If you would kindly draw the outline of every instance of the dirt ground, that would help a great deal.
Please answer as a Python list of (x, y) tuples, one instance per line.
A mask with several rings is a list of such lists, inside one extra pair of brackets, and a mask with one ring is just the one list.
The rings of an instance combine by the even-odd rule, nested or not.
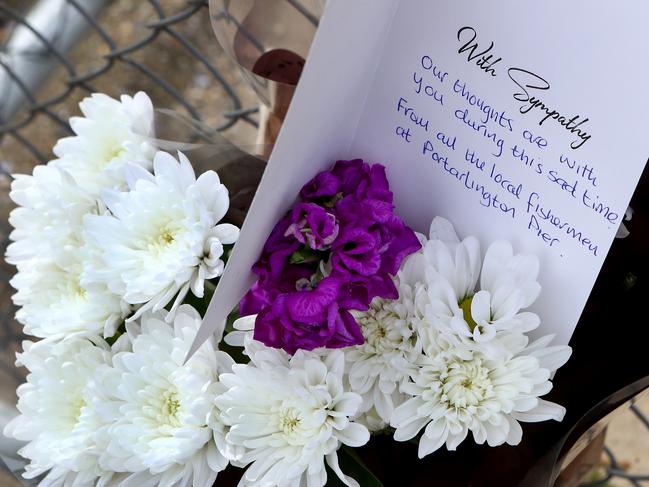
[[(637, 416), (630, 410), (626, 409), (613, 420), (607, 431), (607, 445), (616, 456), (620, 464), (630, 473), (649, 475), (649, 426), (643, 424)], [(649, 393), (645, 393), (639, 400), (636, 405), (649, 418)], [(610, 481), (610, 485), (618, 487), (630, 487), (634, 484), (626, 480), (617, 479)], [(642, 481), (638, 483), (643, 486), (649, 486), (649, 481)]]
[[(194, 57), (170, 34), (163, 32), (149, 45), (131, 55), (133, 59), (147, 66), (199, 110), (207, 125), (216, 126), (224, 121), (223, 112), (232, 109), (232, 100), (206, 67)], [(15, 352), (19, 349), (22, 338), (19, 327), (13, 320), (14, 310), (9, 298), (12, 293), (8, 281), (14, 270), (0, 259), (0, 404), (15, 404), (15, 387), (22, 379), (22, 373), (13, 366)], [(244, 107), (255, 107), (257, 98), (239, 73), (234, 63), (223, 53), (212, 32), (207, 8), (203, 8), (192, 16), (174, 25), (175, 29), (193, 43), (219, 71), (239, 96)], [(618, 415), (609, 428), (607, 443), (621, 464), (631, 472), (649, 474), (649, 430), (629, 410)], [(153, 82), (140, 72), (121, 62), (117, 62), (107, 73), (90, 82), (92, 89), (114, 95), (145, 90), (158, 108), (169, 108), (188, 114), (187, 110), (157, 83)], [(150, 3), (127, 0), (115, 0), (101, 13), (100, 22), (121, 48), (141, 38), (149, 32), (145, 24), (156, 18)], [(10, 229), (6, 219), (12, 206), (8, 196), (11, 180), (8, 173), (29, 173), (38, 161), (15, 137), (8, 136), (0, 140), (0, 251), (3, 255)], [(47, 157), (51, 157), (51, 148), (57, 139), (67, 133), (47, 116), (40, 115), (20, 130), (20, 134), (35, 145)], [(69, 56), (80, 72), (86, 72), (102, 64), (109, 49), (97, 34), (89, 34)], [(53, 107), (53, 111), (65, 119), (78, 113), (77, 103), (88, 93), (76, 87), (66, 99)], [(49, 99), (65, 90), (67, 76), (63, 69), (58, 69), (38, 94), (38, 100)], [(255, 128), (244, 122), (239, 122), (225, 134), (238, 141), (254, 142)], [(161, 4), (168, 15), (180, 11), (187, 6), (187, 0), (162, 0)], [(7, 37), (11, 29), (11, 23), (0, 19), (0, 43)], [(9, 475), (0, 471), (0, 486), (21, 485)], [(32, 2), (0, 0), (1, 4), (25, 9)], [(645, 397), (637, 406), (649, 416), (649, 397)], [(625, 481), (613, 480), (608, 485), (627, 486), (633, 485)], [(641, 484), (649, 487), (649, 481)], [(25, 117), (25, 112), (16, 117)]]

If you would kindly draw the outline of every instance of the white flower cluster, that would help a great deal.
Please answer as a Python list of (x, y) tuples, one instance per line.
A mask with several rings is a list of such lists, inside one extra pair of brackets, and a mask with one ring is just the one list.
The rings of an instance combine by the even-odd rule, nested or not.
[(28, 334), (43, 338), (61, 338), (77, 333), (112, 337), (121, 323), (135, 310), (132, 320), (149, 309), (160, 310), (176, 297), (175, 306), (180, 304), (190, 288), (196, 296), (203, 297), (204, 280), (219, 276), (223, 269), (223, 245), (235, 243), (239, 230), (230, 224), (218, 224), (229, 207), (228, 193), (214, 171), (208, 171), (197, 179), (187, 158), (179, 153), (180, 163), (169, 154), (155, 151), (153, 143), (153, 107), (148, 96), (141, 92), (132, 97), (124, 95), (119, 101), (102, 94), (95, 94), (83, 100), (79, 106), (85, 117), (73, 117), (69, 122), (76, 135), (59, 140), (54, 149), (57, 159), (35, 169), (32, 175), (16, 175), (10, 195), (18, 207), (10, 214), (10, 222), (14, 228), (5, 259), (19, 269), (11, 283), (17, 291), (13, 299), (18, 308), (17, 318)]
[[(229, 208), (229, 194), (213, 170), (196, 177), (189, 160), (180, 152), (177, 159), (155, 148), (153, 104), (144, 92), (116, 100), (102, 94), (93, 94), (79, 104), (84, 116), (69, 120), (75, 135), (60, 140), (53, 149), (57, 159), (35, 169), (32, 175), (15, 175), (10, 196), (17, 205), (9, 219), (14, 228), (5, 259), (18, 268), (11, 282), (16, 289), (17, 320), (24, 325), (25, 333), (43, 339), (37, 343), (26, 342), (17, 363), (29, 369), (28, 381), (18, 388), (20, 415), (7, 426), (4, 433), (27, 443), (20, 453), (29, 460), (24, 477), (33, 478), (46, 474), (41, 486), (131, 485), (208, 485), (226, 465), (233, 449), (224, 441), (225, 431), (213, 401), (219, 390), (218, 374), (231, 369), (232, 360), (209, 342), (186, 364), (182, 364), (201, 320), (196, 310), (181, 304), (189, 291), (203, 298), (205, 281), (222, 275), (225, 246), (238, 240), (238, 227), (220, 222)], [(169, 313), (163, 309), (173, 301)]]
[(360, 486), (339, 467), (339, 449), (359, 447), (369, 442), (370, 433), (392, 427), (397, 442), (419, 437), (420, 458), (444, 446), (452, 451), (471, 433), (475, 442), (492, 446), (519, 443), (523, 434), (519, 422), (562, 420), (564, 408), (539, 398), (551, 391), (551, 376), (570, 356), (569, 346), (551, 346), (551, 335), (531, 342), (527, 334), (539, 326), (540, 318), (528, 310), (540, 293), (538, 260), (533, 255), (515, 254), (510, 244), (496, 241), (482, 255), (477, 238), (459, 239), (448, 220), (434, 219), (428, 239), (421, 235), (422, 249), (405, 260), (395, 280), (400, 295), (396, 300), (375, 299), (367, 311), (354, 313), (366, 341), (362, 345), (341, 349), (298, 350), (293, 356), (253, 340), (254, 316), (238, 319), (226, 340), (229, 347), (242, 346), (246, 363), (237, 363), (210, 338), (189, 360), (185, 359), (202, 321), (198, 311), (184, 302), (189, 292), (200, 299), (205, 293), (205, 282), (222, 275), (225, 247), (237, 241), (239, 229), (221, 221), (229, 207), (228, 192), (212, 170), (197, 177), (187, 157), (154, 150), (153, 107), (147, 95), (142, 93), (119, 100), (96, 94), (80, 103), (84, 117), (70, 120), (75, 136), (60, 140), (53, 150), (58, 158), (27, 176), (17, 176), (10, 195), (18, 206), (10, 216), (14, 229), (6, 258), (19, 269), (13, 281), (18, 319), (39, 342), (26, 342), (17, 362), (28, 369), (27, 381), (18, 388), (18, 416), (7, 425), (3, 433), (26, 443), (19, 453), (29, 461), (24, 476), (31, 479), (43, 476), (42, 487), (211, 486), (228, 464), (246, 469), (238, 486), (289, 487), (323, 487), (332, 473), (346, 486)]
[(540, 294), (538, 259), (534, 255), (515, 254), (509, 243), (500, 241), (491, 244), (482, 259), (478, 240), (471, 236), (460, 242), (451, 223), (437, 217), (431, 225), (430, 239), (421, 236), (422, 250), (406, 259), (396, 279), (400, 295), (396, 301), (375, 299), (369, 311), (356, 315), (367, 342), (346, 352), (348, 378), (351, 390), (363, 395), (363, 417), (357, 418), (374, 431), (390, 426), (395, 428), (394, 437), (397, 441), (412, 440), (423, 430), (419, 443), (419, 456), (424, 457), (444, 445), (453, 451), (471, 432), (476, 443), (494, 446), (504, 444), (517, 445), (522, 439), (520, 423), (563, 419), (565, 408), (541, 399), (552, 387), (550, 379), (554, 372), (567, 361), (571, 353), (569, 346), (550, 346), (553, 336), (546, 336), (530, 343), (527, 333), (540, 325), (539, 316), (526, 310)]
[(226, 444), (224, 427), (214, 403), (215, 398), (223, 389), (218, 373), (230, 370), (233, 362), (226, 353), (218, 351), (213, 341), (207, 341), (187, 363), (183, 362), (201, 322), (199, 313), (188, 305), (181, 305), (171, 325), (165, 321), (169, 312), (145, 313), (139, 322), (127, 324), (127, 333), (118, 346), (109, 347), (104, 340), (76, 336), (57, 341), (46, 339), (36, 343), (26, 342), (17, 362), (29, 369), (28, 381), (18, 388), (20, 415), (7, 425), (4, 434), (28, 442), (19, 453), (30, 461), (24, 476), (31, 479), (48, 471), (42, 486), (81, 486), (102, 485), (139, 486), (212, 485), (219, 471), (224, 469), (236, 449)]
[(327, 479), (325, 462), (348, 487), (360, 485), (341, 472), (336, 451), (343, 445), (354, 447), (364, 445), (369, 439), (369, 429), (351, 419), (359, 414), (362, 397), (344, 387), (345, 356), (341, 350), (301, 351), (292, 357), (282, 351), (268, 348), (248, 337), (245, 349), (252, 362), (238, 365), (210, 339), (184, 364), (184, 360), (201, 323), (201, 317), (191, 305), (180, 305), (170, 324), (167, 311), (145, 312), (139, 320), (126, 324), (127, 333), (111, 348), (103, 339), (74, 336), (61, 340), (46, 339), (36, 343), (26, 342), (17, 362), (29, 370), (27, 382), (18, 388), (20, 415), (7, 425), (3, 433), (28, 443), (19, 453), (30, 461), (24, 476), (29, 479), (47, 473), (41, 485), (56, 487), (116, 486), (129, 487), (154, 486), (210, 486), (229, 463), (241, 467), (248, 466), (240, 486), (324, 486)]

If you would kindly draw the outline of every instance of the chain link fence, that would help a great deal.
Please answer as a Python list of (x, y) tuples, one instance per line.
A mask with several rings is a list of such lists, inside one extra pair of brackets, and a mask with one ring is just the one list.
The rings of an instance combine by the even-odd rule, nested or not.
[[(6, 219), (12, 207), (7, 195), (13, 172), (29, 173), (35, 164), (47, 162), (52, 156), (51, 149), (58, 138), (72, 134), (66, 120), (78, 112), (77, 103), (91, 92), (104, 92), (112, 96), (144, 90), (150, 95), (156, 107), (170, 108), (202, 122), (213, 131), (230, 134), (237, 140), (253, 140), (258, 122), (258, 99), (239, 75), (233, 62), (223, 53), (212, 32), (207, 0), (149, 0), (138, 2), (127, 0), (43, 0), (36, 2), (21, 0), (0, 0), (0, 251), (4, 254), (10, 229)], [(2, 262), (0, 266), (0, 377), (5, 387), (0, 388), (0, 400), (7, 404), (15, 403), (15, 385), (23, 380), (23, 371), (14, 367), (14, 356), (24, 338), (20, 326), (13, 320), (14, 310), (9, 298), (12, 293), (8, 282), (14, 270)], [(649, 485), (649, 475), (630, 474), (621, 465), (614, 452), (607, 448), (608, 465), (604, 476), (588, 485), (622, 484), (637, 486)], [(635, 404), (630, 408), (643, 428), (642, 433), (649, 435), (649, 420)], [(317, 22), (316, 17), (297, 0), (286, 0), (311, 22)], [(9, 481), (0, 476), (0, 485), (12, 485)], [(261, 54), (265, 46), (256, 42)]]
[[(71, 132), (66, 121), (69, 110), (66, 102), (96, 91), (116, 92), (115, 86), (106, 91), (104, 81), (115, 81), (127, 88), (146, 89), (153, 99), (180, 110), (198, 121), (206, 117), (215, 130), (224, 132), (240, 122), (255, 126), (253, 115), (257, 110), (256, 101), (249, 95), (245, 101), (238, 92), (242, 87), (232, 79), (232, 69), (228, 62), (222, 63), (216, 55), (219, 49), (210, 27), (206, 0), (198, 0), (162, 2), (157, 0), (140, 2), (107, 2), (83, 0), (49, 0), (48, 18), (33, 15), (35, 22), (30, 22), (31, 13), (0, 3), (0, 13), (5, 24), (13, 24), (13, 30), (36, 41), (27, 46), (8, 37), (4, 54), (0, 59), (0, 72), (4, 71), (4, 86), (0, 93), (0, 135), (12, 138), (29, 151), (37, 161), (46, 162), (49, 157), (48, 148), (27, 135), (27, 129), (41, 115), (62, 132)], [(34, 81), (20, 76), (26, 74), (40, 75), (31, 65), (52, 65), (45, 88), (34, 86)], [(201, 94), (208, 89), (219, 94), (218, 104), (209, 104)], [(65, 49), (70, 42), (70, 30), (78, 33), (77, 45), (68, 54)], [(12, 113), (16, 100), (25, 101), (19, 113)], [(49, 25), (47, 34), (39, 31), (37, 21), (42, 29)], [(95, 16), (102, 7), (106, 10), (105, 15)], [(189, 79), (195, 86), (186, 86)]]

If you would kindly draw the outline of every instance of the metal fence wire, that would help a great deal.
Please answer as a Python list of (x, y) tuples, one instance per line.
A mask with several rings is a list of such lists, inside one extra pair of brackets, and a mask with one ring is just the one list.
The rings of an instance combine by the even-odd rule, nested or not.
[[(103, 90), (97, 85), (110, 78), (115, 71), (127, 69), (130, 73), (121, 76), (138, 80), (136, 84), (148, 91), (162, 92), (166, 100), (195, 119), (202, 120), (204, 108), (199, 98), (187, 94), (187, 88), (174, 83), (175, 76), (170, 76), (170, 71), (187, 66), (197, 66), (203, 73), (198, 82), (220, 92), (220, 120), (212, 125), (215, 131), (223, 131), (231, 128), (240, 121), (255, 126), (256, 122), (252, 116), (257, 110), (256, 102), (246, 108), (232, 80), (228, 79), (212, 54), (218, 48), (209, 24), (207, 0), (172, 1), (166, 3), (156, 0), (130, 4), (145, 4), (150, 8), (125, 8), (126, 13), (145, 14), (150, 18), (126, 18), (117, 23), (99, 21), (98, 14), (103, 7), (108, 11), (113, 10), (119, 2), (100, 0), (49, 0), (38, 5), (30, 12), (22, 12), (10, 3), (0, 3), (0, 15), (5, 26), (13, 24), (14, 35), (8, 35), (0, 60), (0, 97), (0, 137), (12, 137), (42, 163), (48, 160), (48, 151), (24, 132), (39, 115), (45, 116), (61, 131), (71, 133), (65, 118), (66, 111), (57, 108), (71, 98), (78, 98), (77, 92), (90, 93)], [(74, 44), (83, 44), (88, 36), (94, 37), (95, 52), (102, 54), (88, 63), (74, 58)], [(177, 44), (172, 51), (176, 57), (163, 64), (150, 61), (163, 54), (158, 48), (170, 42)], [(47, 84), (46, 78), (58, 70), (64, 81), (44, 93), (40, 83)], [(133, 25), (139, 22), (140, 29), (132, 33), (124, 33), (126, 23)], [(205, 52), (204, 42), (207, 37), (212, 45), (211, 53)], [(122, 34), (116, 37), (110, 26), (119, 28)], [(193, 77), (194, 73), (184, 72), (185, 77)], [(26, 46), (24, 40), (29, 38), (33, 41)], [(48, 13), (35, 12), (39, 8)]]
[[(236, 73), (234, 65), (221, 51), (211, 30), (207, 0), (149, 0), (138, 2), (127, 0), (43, 0), (36, 2), (21, 0), (0, 0), (0, 151), (0, 175), (10, 181), (10, 172), (30, 172), (34, 164), (47, 162), (51, 157), (51, 148), (55, 140), (72, 133), (66, 119), (75, 114), (77, 101), (89, 94), (100, 91), (115, 96), (122, 92), (147, 91), (156, 105), (174, 109), (205, 123), (215, 131), (233, 131), (254, 133), (257, 123), (258, 99)], [(2, 303), (0, 307), (0, 373), (16, 382), (23, 378), (13, 364), (13, 357), (24, 337), (19, 326), (13, 320), (14, 309), (9, 303), (10, 290), (7, 283), (12, 271), (4, 262), (0, 268)], [(624, 479), (634, 486), (648, 485), (649, 475), (631, 474), (621, 467), (613, 451), (605, 449), (610, 462), (604, 477), (587, 485), (603, 485), (616, 479)], [(5, 250), (10, 229), (6, 221), (6, 207), (0, 224), (1, 252)], [(649, 419), (634, 404), (630, 409), (649, 436)], [(313, 23), (313, 15), (297, 0), (286, 0)]]

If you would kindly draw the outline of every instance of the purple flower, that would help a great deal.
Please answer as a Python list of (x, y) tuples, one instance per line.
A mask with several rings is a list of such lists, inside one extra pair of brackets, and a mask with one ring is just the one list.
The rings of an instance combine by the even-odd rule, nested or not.
[(343, 231), (332, 248), (331, 260), (332, 264), (332, 275), (347, 274), (348, 285), (342, 289), (339, 303), (347, 309), (366, 310), (374, 297), (389, 299), (395, 299), (399, 296), (392, 278), (398, 271), (403, 260), (410, 254), (417, 251), (421, 245), (413, 231), (409, 228), (396, 215), (392, 215), (385, 224), (373, 222), (368, 228), (352, 227)]
[(317, 175), (301, 189), (300, 195), (303, 201), (316, 201), (322, 199), (327, 199), (334, 198), (339, 191), (340, 183), (337, 177), (330, 172), (322, 172)]
[(378, 272), (381, 267), (380, 241), (368, 230), (363, 228), (347, 227), (342, 233), (332, 249), (332, 263), (334, 269), (343, 269), (348, 272), (357, 274), (361, 276), (369, 276)]
[(260, 260), (253, 266), (253, 271), (261, 278), (267, 277), (274, 280), (279, 280), (284, 272), (288, 262), (288, 257), (300, 248), (300, 242), (293, 239), (286, 239), (285, 234), (287, 229), (291, 223), (290, 217), (286, 216), (276, 224), (264, 246)]
[(269, 346), (283, 349), (290, 353), (300, 349), (310, 350), (319, 347), (342, 347), (363, 343), (362, 332), (349, 310), (367, 310), (373, 298), (395, 299), (398, 295), (393, 279), (405, 257), (419, 249), (420, 244), (413, 231), (394, 213), (393, 196), (389, 189), (384, 167), (378, 164), (370, 165), (358, 159), (350, 161), (338, 161), (331, 170), (320, 173), (305, 185), (300, 192), (301, 200), (274, 228), (253, 271), (259, 279), (239, 304), (241, 315), (257, 314), (254, 337)]
[(322, 207), (312, 203), (301, 203), (296, 206), (291, 213), (291, 222), (283, 236), (293, 236), (296, 240), (314, 250), (321, 250), (330, 246), (339, 234), (339, 226), (336, 217), (333, 213), (327, 211)]
[(335, 278), (325, 278), (319, 282), (317, 287), (312, 290), (298, 291), (281, 295), (269, 306), (262, 310), (256, 318), (254, 333), (254, 338), (272, 347), (281, 348), (292, 354), (298, 349), (311, 350), (318, 347), (339, 348), (363, 343), (363, 337), (360, 328), (349, 312), (339, 308), (337, 301), (340, 284)]
[(381, 272), (395, 275), (398, 271), (404, 259), (409, 255), (417, 251), (421, 248), (421, 244), (412, 229), (405, 225), (401, 218), (393, 214), (389, 220), (378, 226), (377, 230), (381, 234), (380, 240), (383, 247)]
[(289, 239), (284, 236), (286, 230), (291, 223), (290, 216), (286, 216), (276, 224), (264, 246), (261, 257), (257, 263), (253, 266), (252, 271), (258, 276), (258, 280), (240, 302), (240, 313), (243, 315), (256, 314), (271, 303), (279, 294), (295, 290), (295, 282), (302, 278), (308, 278), (312, 273), (311, 268), (307, 266), (289, 265), (289, 257), (300, 248), (301, 243), (293, 239)]
[(389, 185), (385, 173), (385, 167), (379, 164), (370, 165), (359, 159), (348, 161), (337, 161), (331, 170), (320, 173), (303, 187), (300, 194), (303, 201), (317, 202), (321, 200), (334, 198), (338, 195), (354, 195), (360, 199), (374, 199), (386, 202), (391, 204), (393, 195), (389, 189)]

